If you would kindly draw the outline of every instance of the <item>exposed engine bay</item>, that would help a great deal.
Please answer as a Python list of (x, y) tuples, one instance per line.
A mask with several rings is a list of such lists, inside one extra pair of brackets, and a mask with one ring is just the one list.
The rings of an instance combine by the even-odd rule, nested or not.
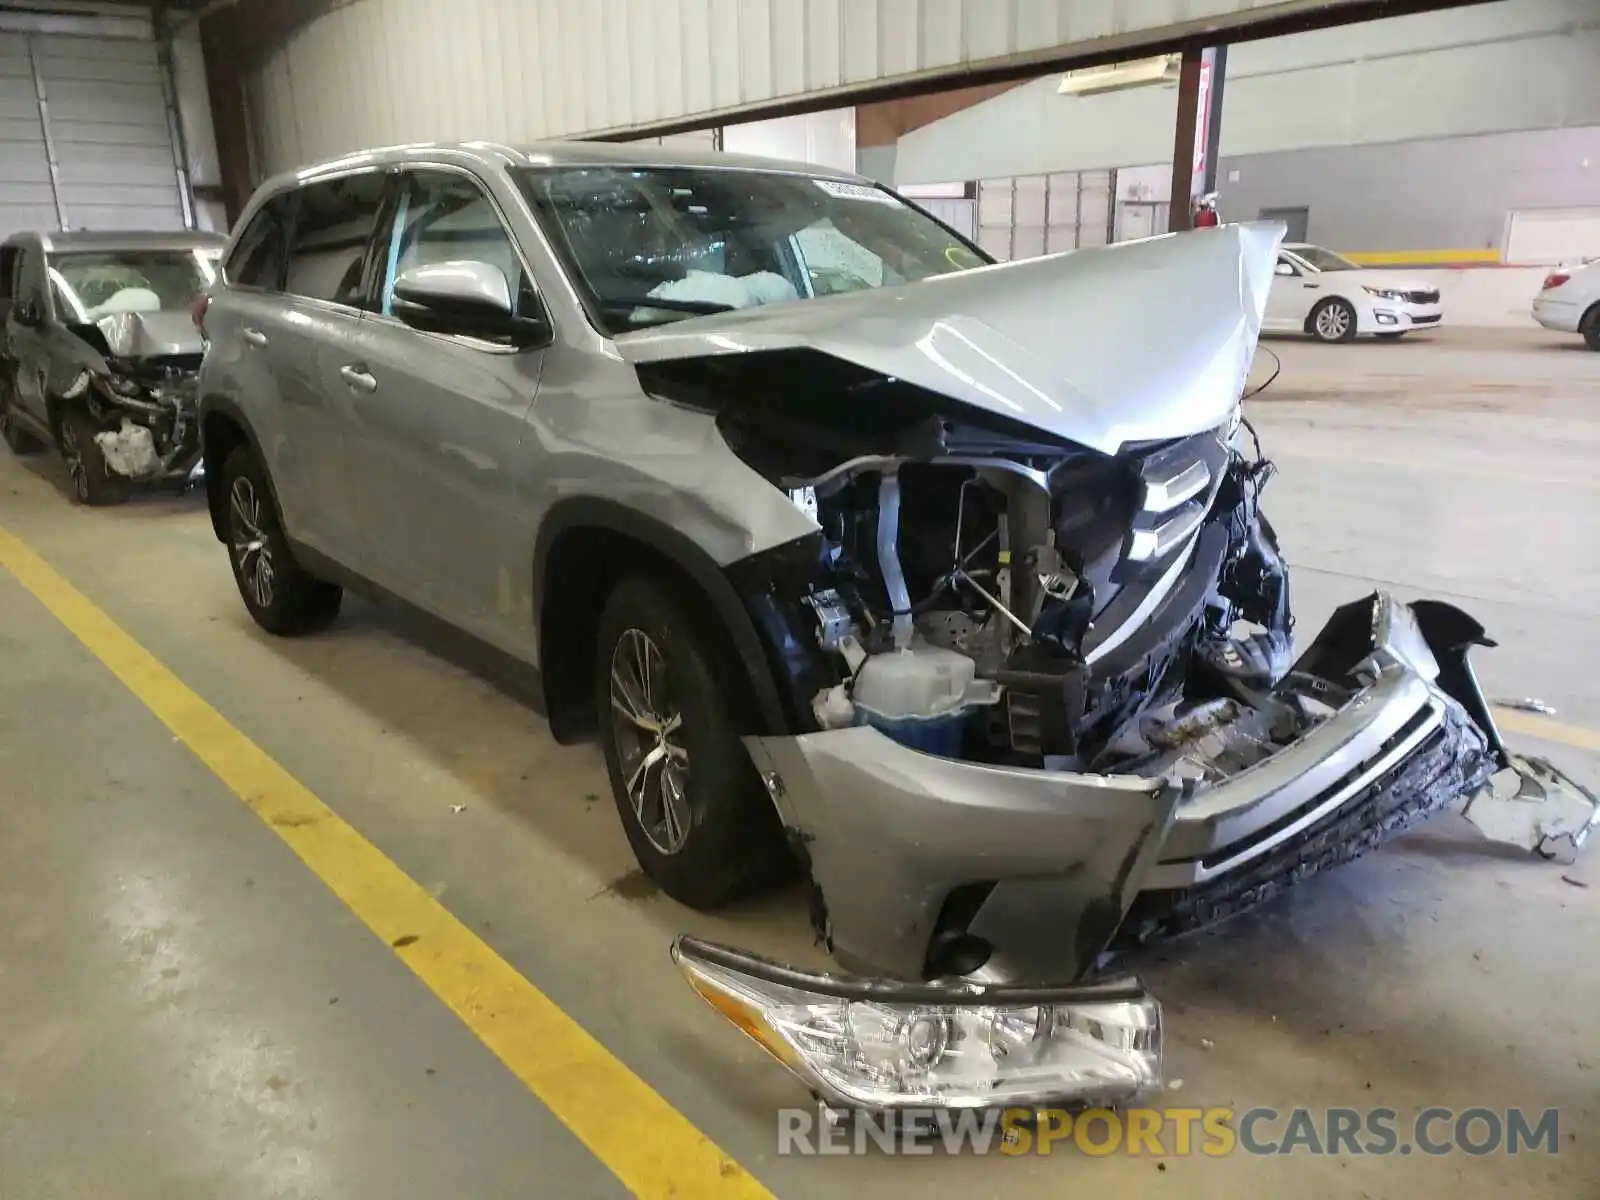
[(82, 403), (102, 429), (94, 436), (109, 471), (133, 481), (193, 480), (201, 451), (197, 413), (199, 372), (204, 345), (186, 311), (118, 311), (91, 323), (70, 326), (92, 351), (79, 374), (63, 392), (63, 399)]
[[(1292, 623), (1286, 573), (1258, 504), (1273, 465), (1236, 449), (1237, 420), (1205, 433), (1112, 456), (1036, 444), (996, 445), (924, 461), (868, 454), (813, 476), (779, 475), (772, 480), (822, 526), (812, 571), (791, 574), (788, 595), (771, 596), (765, 620), (786, 624), (790, 669), (817, 729), (869, 724), (907, 746), (949, 757), (1073, 771), (1129, 771), (1202, 779), (1242, 769), (1332, 711), (1329, 687), (1286, 681)], [(731, 444), (761, 453), (734, 421), (728, 430)], [(953, 430), (931, 434), (947, 444)]]

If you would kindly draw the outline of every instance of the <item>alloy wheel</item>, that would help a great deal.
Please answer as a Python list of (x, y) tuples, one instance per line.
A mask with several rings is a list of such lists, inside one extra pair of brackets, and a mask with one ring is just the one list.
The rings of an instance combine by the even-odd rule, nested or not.
[(691, 815), (688, 798), (689, 754), (681, 741), (683, 718), (671, 695), (664, 656), (655, 641), (641, 629), (626, 629), (613, 648), (610, 666), (610, 692), (612, 728), (629, 800), (643, 833), (659, 852), (670, 856), (682, 849), (688, 837)]
[(88, 471), (74, 421), (70, 417), (61, 422), (60, 439), (63, 456), (76, 496), (86, 504), (90, 498)]
[(1351, 315), (1343, 305), (1335, 303), (1326, 305), (1317, 315), (1315, 324), (1317, 333), (1323, 338), (1330, 341), (1342, 339), (1347, 333), (1350, 327)]
[(265, 507), (251, 480), (241, 476), (234, 479), (230, 491), (230, 546), (237, 576), (259, 608), (271, 607), (275, 592), (275, 572), (271, 547), (265, 532)]

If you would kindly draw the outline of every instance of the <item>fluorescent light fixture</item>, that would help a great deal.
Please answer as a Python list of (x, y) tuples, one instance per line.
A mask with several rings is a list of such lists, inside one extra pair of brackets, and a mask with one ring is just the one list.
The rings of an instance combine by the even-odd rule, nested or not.
[(1165, 55), (1152, 58), (1070, 71), (1062, 79), (1057, 92), (1067, 95), (1088, 95), (1122, 90), (1135, 87), (1176, 83), (1180, 77), (1181, 55)]

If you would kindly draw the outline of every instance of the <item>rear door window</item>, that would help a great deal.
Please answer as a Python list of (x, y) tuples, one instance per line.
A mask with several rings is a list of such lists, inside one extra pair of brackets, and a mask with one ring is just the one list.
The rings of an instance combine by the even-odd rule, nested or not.
[(298, 191), (292, 243), (285, 274), (284, 291), (294, 295), (355, 306), (361, 302), (363, 268), (380, 213), (387, 176), (375, 171), (310, 184)]

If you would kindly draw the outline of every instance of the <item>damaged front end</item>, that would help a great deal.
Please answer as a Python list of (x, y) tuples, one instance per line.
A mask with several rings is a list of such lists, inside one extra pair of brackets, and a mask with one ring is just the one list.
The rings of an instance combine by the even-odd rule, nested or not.
[[(1375, 596), (1342, 607), (1296, 659), (1287, 571), (1259, 501), (1274, 468), (1246, 443), (1240, 401), (1272, 266), (1276, 233), (1238, 228), (985, 270), (902, 289), (894, 301), (829, 301), (705, 321), (618, 342), (652, 395), (712, 412), (729, 447), (816, 521), (817, 533), (733, 563), (728, 573), (755, 623), (787, 702), (791, 731), (745, 741), (810, 877), (817, 934), (854, 979), (804, 974), (733, 951), (680, 939), (674, 955), (695, 989), (834, 1105), (874, 1107), (1127, 1100), (1159, 1084), (1159, 1016), (1137, 982), (1086, 983), (1118, 950), (1230, 917), (1314, 872), (1350, 859), (1507, 772), (1570, 797), (1588, 793), (1507, 753), (1466, 659), (1485, 631), (1453, 606)], [(1179, 274), (1189, 310), (1150, 361), (1069, 338), (1051, 352), (1037, 315), (1046, 303), (1061, 330), (1096, 329), (1150, 289), (1140, 270)]]
[(65, 401), (82, 405), (100, 429), (93, 435), (109, 473), (133, 482), (196, 482), (202, 470), (198, 414), (198, 379), (204, 344), (186, 312), (120, 312), (75, 329), (93, 352), (62, 395)]

